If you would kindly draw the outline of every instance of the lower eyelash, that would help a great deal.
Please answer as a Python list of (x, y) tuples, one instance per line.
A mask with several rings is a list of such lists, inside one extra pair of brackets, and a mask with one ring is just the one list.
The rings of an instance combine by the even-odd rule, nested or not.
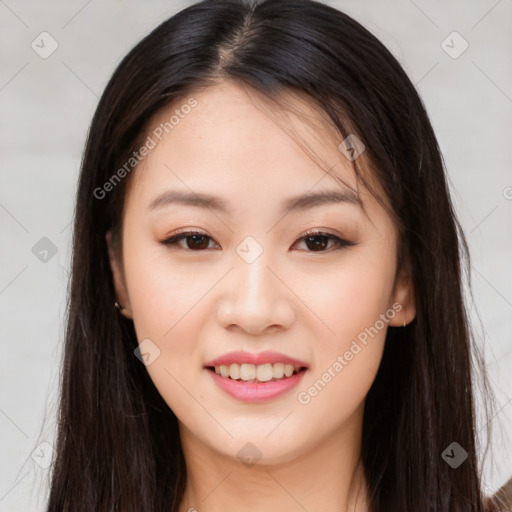
[[(296, 241), (303, 240), (307, 238), (319, 237), (323, 237), (336, 242), (338, 248), (350, 247), (356, 245), (355, 243), (342, 239), (329, 233), (318, 231), (312, 231), (306, 233)], [(160, 242), (167, 246), (177, 245), (177, 243), (183, 239), (196, 235), (203, 236), (212, 240), (209, 236), (204, 233), (196, 231), (189, 231), (180, 233)], [(187, 248), (187, 250), (194, 252), (203, 252), (205, 249), (195, 251)], [(308, 252), (328, 252), (328, 250), (324, 250), (322, 251), (305, 251)]]

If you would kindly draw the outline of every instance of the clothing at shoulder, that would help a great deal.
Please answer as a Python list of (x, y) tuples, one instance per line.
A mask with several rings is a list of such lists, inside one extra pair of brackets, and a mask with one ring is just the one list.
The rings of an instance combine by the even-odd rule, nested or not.
[(493, 496), (493, 500), (498, 507), (499, 505), (499, 512), (512, 512), (512, 477), (508, 482), (503, 485)]

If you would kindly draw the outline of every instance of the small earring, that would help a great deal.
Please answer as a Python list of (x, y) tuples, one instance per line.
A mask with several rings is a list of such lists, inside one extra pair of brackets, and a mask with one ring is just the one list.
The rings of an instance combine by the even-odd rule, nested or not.
[(121, 312), (121, 311), (125, 308), (121, 305), (116, 301), (114, 304), (117, 309)]
[(406, 327), (406, 323), (404, 321), (403, 327), (405, 328)]

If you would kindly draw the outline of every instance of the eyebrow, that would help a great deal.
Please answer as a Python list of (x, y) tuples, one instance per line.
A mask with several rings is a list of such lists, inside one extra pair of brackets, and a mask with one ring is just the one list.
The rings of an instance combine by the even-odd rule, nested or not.
[[(148, 208), (150, 212), (170, 205), (177, 204), (215, 210), (228, 214), (230, 213), (228, 203), (222, 198), (205, 193), (173, 190), (168, 190), (152, 200)], [(348, 188), (343, 190), (329, 190), (293, 196), (285, 200), (282, 207), (282, 214), (286, 214), (292, 211), (303, 211), (311, 208), (329, 204), (334, 204), (345, 203), (359, 205), (359, 197), (357, 193)]]

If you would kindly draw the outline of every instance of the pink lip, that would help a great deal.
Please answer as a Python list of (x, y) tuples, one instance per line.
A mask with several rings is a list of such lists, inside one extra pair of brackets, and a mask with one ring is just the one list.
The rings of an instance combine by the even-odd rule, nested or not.
[(263, 402), (278, 397), (297, 385), (307, 371), (301, 371), (289, 377), (280, 379), (275, 381), (261, 382), (234, 380), (228, 377), (223, 377), (211, 370), (207, 370), (212, 377), (215, 383), (224, 391), (234, 398), (244, 402)]
[[(234, 398), (246, 402), (263, 402), (277, 397), (285, 393), (298, 384), (306, 372), (300, 371), (289, 377), (283, 377), (282, 379), (263, 382), (236, 380), (216, 374), (214, 370), (208, 368), (208, 371), (214, 381), (221, 389)], [(292, 365), (296, 368), (308, 368), (308, 365), (302, 361), (276, 352), (268, 351), (261, 352), (254, 354), (242, 351), (236, 351), (224, 355), (210, 361), (205, 364), (205, 368), (224, 365), (228, 366), (233, 363), (258, 365), (280, 363)]]
[(300, 360), (272, 351), (266, 351), (255, 354), (243, 351), (238, 351), (234, 352), (231, 352), (210, 361), (205, 364), (205, 367), (213, 367), (223, 365), (228, 366), (233, 363), (243, 364), (244, 363), (248, 364), (261, 365), (268, 363), (281, 363), (293, 365), (295, 368), (308, 367), (306, 363)]

